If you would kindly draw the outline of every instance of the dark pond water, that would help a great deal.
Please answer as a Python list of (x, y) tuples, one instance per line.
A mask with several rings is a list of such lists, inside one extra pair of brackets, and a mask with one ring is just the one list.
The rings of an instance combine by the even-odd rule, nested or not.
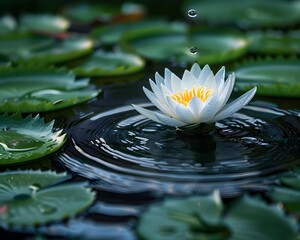
[[(45, 234), (52, 238), (76, 237), (76, 239), (135, 239), (134, 228), (138, 216), (147, 205), (158, 200), (167, 195), (185, 196), (197, 193), (206, 193), (218, 188), (224, 197), (234, 197), (244, 192), (263, 192), (277, 180), (276, 175), (297, 164), (300, 160), (300, 150), (299, 143), (300, 131), (299, 102), (292, 100), (282, 100), (276, 103), (276, 99), (261, 99), (257, 97), (244, 109), (230, 118), (218, 122), (214, 130), (206, 135), (185, 135), (171, 128), (153, 122), (138, 114), (129, 104), (134, 103), (140, 104), (150, 109), (154, 109), (143, 94), (141, 87), (147, 84), (148, 76), (140, 76), (137, 82), (115, 83), (102, 86), (103, 94), (87, 104), (76, 107), (70, 113), (63, 111), (56, 113), (59, 127), (63, 127), (68, 134), (68, 142), (62, 151), (55, 156), (52, 169), (69, 172), (74, 177), (70, 180), (88, 180), (97, 193), (97, 201), (90, 209), (79, 216), (64, 223), (56, 223), (34, 229), (21, 229), (27, 233), (37, 232)], [(24, 239), (24, 234), (20, 234), (20, 239)], [(16, 240), (18, 235), (13, 235)]]

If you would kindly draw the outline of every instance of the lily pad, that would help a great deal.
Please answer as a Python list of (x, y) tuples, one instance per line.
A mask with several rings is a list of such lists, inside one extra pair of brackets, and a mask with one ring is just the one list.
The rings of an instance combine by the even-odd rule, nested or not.
[(69, 18), (78, 22), (82, 24), (88, 24), (99, 21), (100, 22), (106, 22), (116, 20), (121, 17), (128, 17), (138, 15), (144, 15), (144, 6), (134, 3), (124, 3), (120, 5), (106, 4), (93, 4), (95, 5), (84, 3), (78, 4), (73, 4), (68, 7), (64, 8), (64, 14)]
[(21, 66), (16, 68), (8, 67), (4, 67), (0, 68), (0, 112), (42, 112), (60, 109), (84, 102), (97, 96), (100, 91), (95, 89), (89, 85), (89, 79), (84, 79), (75, 81), (75, 76), (73, 72), (68, 72), (64, 70), (58, 70), (50, 68), (41, 68), (26, 66)]
[[(248, 47), (248, 39), (241, 33), (236, 31), (209, 29), (194, 29), (189, 32), (182, 30), (178, 30), (153, 28), (144, 30), (130, 31), (121, 37), (121, 45), (124, 50), (133, 52), (152, 60), (164, 60), (175, 59), (180, 62), (186, 62), (191, 63), (196, 61), (201, 64), (211, 64), (222, 63), (242, 56), (246, 51)], [(189, 50), (191, 47), (196, 48), (197, 52)]]
[(265, 27), (282, 27), (297, 24), (300, 20), (300, 6), (298, 0), (294, 0), (287, 2), (283, 0), (264, 1), (258, 0), (245, 0), (241, 1), (237, 0), (229, 0), (225, 1), (221, 0), (204, 0), (200, 1), (196, 0), (190, 0), (185, 4), (184, 9), (185, 15), (191, 9), (195, 9), (197, 13), (198, 18), (211, 24), (223, 25), (226, 24), (234, 24), (242, 28)]
[(273, 201), (277, 202), (282, 203), (285, 208), (294, 213), (300, 214), (300, 170), (299, 168), (295, 168), (292, 172), (287, 174), (283, 174), (280, 178), (280, 180), (281, 186), (277, 186), (273, 187), (272, 191), (268, 193), (268, 195)]
[(291, 31), (287, 32), (277, 31), (271, 31), (263, 32), (259, 31), (261, 32), (255, 32), (249, 33), (249, 37), (251, 40), (251, 49), (254, 53), (273, 54), (295, 54), (300, 53), (300, 31)]
[(107, 26), (103, 26), (96, 28), (92, 31), (91, 36), (95, 41), (99, 41), (101, 44), (108, 45), (116, 44), (120, 39), (123, 34), (129, 31), (133, 30), (137, 30), (156, 27), (157, 28), (180, 30), (185, 31), (187, 30), (187, 26), (185, 24), (178, 22), (173, 22), (173, 23), (161, 20), (144, 20), (146, 21), (132, 22), (128, 22), (112, 24)]
[(76, 75), (81, 76), (96, 76), (100, 77), (107, 76), (117, 76), (124, 75), (136, 72), (144, 68), (145, 64), (144, 60), (138, 56), (131, 54), (124, 53), (120, 52), (111, 52), (97, 51), (89, 58), (84, 62), (74, 69)]
[(52, 38), (48, 37), (32, 35), (28, 34), (10, 34), (12, 35), (0, 37), (0, 53), (8, 58), (12, 61), (17, 62), (24, 62), (33, 61), (41, 63), (59, 63), (74, 59), (88, 54), (92, 51), (93, 47), (93, 43), (90, 39), (82, 37), (78, 37), (74, 36), (64, 40), (56, 40)]
[(286, 97), (300, 97), (300, 61), (295, 59), (266, 59), (264, 60), (254, 60), (246, 62), (236, 67), (234, 71), (236, 75), (236, 86), (239, 90), (246, 91), (250, 89), (254, 86), (258, 86), (257, 93), (255, 94), (267, 96)]
[(91, 205), (96, 195), (88, 188), (85, 188), (83, 183), (66, 183), (56, 184), (67, 176), (64, 172), (59, 174), (49, 171), (45, 172), (37, 171), (12, 171), (10, 172), (5, 172), (0, 174), (0, 205), (3, 210), (0, 214), (0, 224), (6, 226), (29, 226), (48, 223), (48, 222), (61, 220), (75, 215)]
[(17, 26), (17, 23), (15, 19), (10, 15), (5, 15), (0, 17), (0, 35), (2, 34), (6, 34), (11, 33), (16, 30)]
[(37, 115), (33, 118), (31, 115), (24, 119), (23, 119), (19, 113), (11, 116), (5, 114), (0, 116), (0, 165), (7, 165), (28, 162), (28, 161), (40, 158), (50, 154), (61, 148), (65, 141), (65, 134), (62, 134), (62, 131), (54, 131), (53, 129), (54, 121), (45, 124), (42, 118)]
[(20, 29), (24, 31), (35, 31), (39, 32), (56, 33), (62, 32), (66, 31), (69, 27), (70, 26), (70, 22), (65, 18), (61, 16), (51, 15), (41, 15), (25, 14), (27, 15), (22, 15), (20, 18)]
[(284, 216), (284, 213), (279, 209), (272, 206), (268, 206), (260, 200), (247, 197), (243, 197), (227, 209), (227, 213), (223, 215), (224, 209), (220, 197), (216, 192), (209, 196), (197, 196), (184, 199), (166, 199), (163, 203), (151, 206), (142, 216), (139, 222), (138, 229), (138, 233), (143, 239), (160, 240), (181, 240), (198, 239), (209, 240), (214, 239), (223, 240), (254, 240), (252, 239), (262, 240), (277, 239), (275, 240), (288, 239), (292, 240), (296, 239), (297, 227), (294, 221)]

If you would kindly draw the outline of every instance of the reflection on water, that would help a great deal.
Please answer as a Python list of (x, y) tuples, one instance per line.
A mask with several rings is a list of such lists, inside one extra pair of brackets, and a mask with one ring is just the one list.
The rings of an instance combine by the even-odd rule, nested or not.
[[(217, 123), (215, 130), (206, 136), (197, 135), (189, 136), (176, 131), (172, 128), (156, 123), (141, 116), (129, 106), (117, 108), (78, 120), (75, 124), (71, 125), (69, 131), (72, 136), (72, 142), (59, 158), (67, 168), (86, 178), (95, 180), (95, 187), (117, 193), (147, 192), (148, 191), (160, 194), (167, 194), (178, 195), (196, 193), (204, 193), (216, 188), (220, 189), (223, 195), (235, 195), (244, 190), (260, 190), (275, 180), (272, 174), (291, 166), (299, 157), (299, 136), (300, 122), (299, 117), (292, 113), (286, 116), (287, 111), (253, 104), (232, 117)], [(151, 104), (143, 106), (152, 108)]]

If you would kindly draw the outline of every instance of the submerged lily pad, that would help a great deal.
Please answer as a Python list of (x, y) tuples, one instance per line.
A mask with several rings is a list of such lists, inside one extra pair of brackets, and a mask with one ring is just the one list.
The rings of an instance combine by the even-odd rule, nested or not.
[(136, 55), (119, 52), (111, 52), (97, 51), (89, 58), (84, 62), (74, 69), (76, 75), (83, 76), (115, 76), (124, 75), (136, 72), (142, 69), (146, 65), (143, 59)]
[(37, 171), (12, 171), (10, 172), (5, 172), (0, 174), (0, 208), (5, 209), (0, 212), (0, 224), (8, 226), (28, 226), (47, 223), (53, 221), (61, 220), (75, 215), (91, 205), (96, 195), (88, 188), (85, 188), (83, 183), (68, 183), (54, 184), (57, 183), (66, 177), (65, 173), (58, 174), (50, 171), (45, 172)]
[(291, 59), (267, 59), (265, 60), (257, 60), (249, 61), (235, 68), (234, 72), (235, 72), (237, 81), (236, 82), (236, 86), (239, 90), (246, 91), (250, 89), (254, 86), (258, 86), (257, 93), (255, 94), (268, 96), (287, 97), (300, 97), (300, 61)]
[(29, 14), (25, 15), (20, 16), (20, 28), (24, 31), (36, 31), (41, 32), (56, 33), (63, 32), (67, 30), (70, 24), (70, 22), (65, 18), (60, 16), (52, 15), (38, 15)]
[(24, 62), (33, 61), (41, 63), (59, 63), (74, 59), (85, 55), (91, 52), (93, 48), (93, 43), (90, 39), (81, 37), (71, 37), (65, 40), (56, 40), (50, 37), (38, 36), (27, 34), (10, 34), (12, 35), (0, 37), (0, 53), (16, 63), (22, 61)]
[(96, 28), (92, 31), (91, 35), (94, 40), (98, 41), (102, 44), (104, 44), (108, 45), (117, 43), (120, 39), (123, 34), (129, 31), (133, 30), (137, 30), (156, 27), (157, 28), (169, 29), (186, 31), (188, 27), (184, 24), (179, 22), (173, 22), (173, 23), (161, 20), (144, 20), (146, 21), (132, 22), (118, 23), (109, 25), (107, 26), (103, 26)]
[(291, 31), (287, 32), (277, 31), (269, 31), (265, 32), (255, 32), (249, 33), (249, 37), (251, 40), (251, 49), (254, 53), (275, 54), (293, 54), (300, 53), (300, 31)]
[(144, 15), (144, 6), (134, 3), (123, 3), (122, 5), (102, 4), (104, 3), (98, 4), (93, 4), (95, 5), (84, 3), (80, 3), (78, 4), (73, 4), (68, 7), (64, 9), (64, 14), (68, 17), (80, 23), (85, 24), (89, 24), (97, 21), (104, 22), (115, 20), (120, 17), (124, 17), (122, 18), (138, 15)]
[(84, 102), (98, 95), (100, 91), (93, 88), (89, 84), (89, 79), (84, 79), (75, 81), (75, 77), (74, 73), (63, 70), (29, 67), (31, 66), (14, 68), (10, 67), (4, 67), (0, 68), (0, 112), (42, 112), (60, 109)]
[[(124, 50), (133, 52), (152, 60), (162, 60), (175, 59), (181, 62), (187, 62), (191, 63), (196, 61), (201, 64), (209, 64), (222, 63), (234, 59), (243, 55), (246, 51), (248, 47), (248, 40), (241, 32), (211, 29), (194, 29), (189, 32), (182, 30), (178, 30), (153, 28), (143, 30), (131, 31), (123, 35), (121, 39), (121, 45)], [(197, 51), (190, 51), (191, 46)]]
[(221, 215), (224, 211), (220, 197), (216, 192), (212, 195), (191, 197), (186, 199), (166, 200), (161, 204), (152, 206), (141, 217), (138, 228), (138, 232), (143, 239), (160, 240), (180, 240), (199, 239), (208, 240), (212, 239), (225, 240), (251, 240), (255, 239), (260, 240), (278, 240), (285, 239), (296, 240), (297, 226), (291, 219), (287, 218), (281, 210), (272, 206), (268, 206), (260, 200), (247, 197), (244, 197), (234, 203), (227, 211), (225, 215)]
[(195, 9), (200, 19), (206, 21), (211, 24), (234, 24), (240, 27), (246, 28), (257, 27), (280, 27), (297, 24), (300, 20), (300, 8), (298, 0), (287, 1), (283, 0), (264, 1), (258, 0), (225, 0), (227, 1), (219, 0), (204, 0), (200, 1), (196, 0), (189, 0), (184, 7), (184, 11), (187, 15), (188, 10)]
[(280, 180), (281, 186), (279, 186), (273, 187), (272, 191), (268, 193), (269, 196), (273, 201), (277, 202), (282, 203), (285, 208), (294, 213), (300, 214), (300, 170), (299, 168), (295, 168), (292, 172), (287, 174), (283, 174), (280, 178)]
[(5, 114), (0, 116), (0, 165), (7, 165), (26, 162), (32, 160), (46, 156), (58, 150), (64, 144), (65, 136), (61, 131), (54, 132), (53, 129), (54, 121), (45, 124), (43, 119), (38, 116), (32, 117), (31, 115), (24, 119), (23, 119), (19, 113), (11, 116)]

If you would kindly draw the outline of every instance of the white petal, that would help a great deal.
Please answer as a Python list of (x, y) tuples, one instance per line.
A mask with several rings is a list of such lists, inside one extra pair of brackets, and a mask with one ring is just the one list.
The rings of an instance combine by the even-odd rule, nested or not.
[(218, 86), (218, 93), (220, 93), (224, 86), (225, 71), (225, 67), (224, 66), (216, 73), (215, 77), (217, 86)]
[(198, 122), (195, 116), (190, 110), (187, 106), (186, 108), (183, 104), (178, 103), (176, 107), (175, 108), (175, 112), (179, 119), (186, 123), (190, 124)]
[(191, 68), (190, 72), (191, 72), (197, 79), (200, 74), (201, 70), (201, 69), (199, 65), (200, 64), (194, 63), (192, 67)]
[(254, 96), (256, 92), (256, 87), (253, 88), (241, 96), (237, 99), (233, 101), (228, 104), (215, 115), (210, 121), (212, 122), (224, 119), (231, 116), (233, 114), (238, 111), (247, 104)]
[(169, 89), (162, 84), (161, 83), (161, 88), (164, 99), (165, 102), (166, 97), (173, 94), (170, 90), (171, 89)]
[(210, 72), (207, 77), (203, 82), (203, 86), (207, 88), (208, 89), (214, 89), (212, 90), (217, 91), (216, 86), (216, 81), (214, 76), (213, 73), (214, 72)]
[(232, 92), (234, 86), (235, 80), (235, 74), (233, 73), (229, 75), (224, 85), (224, 87), (221, 93), (220, 92), (219, 98), (220, 104), (219, 109), (223, 107), (227, 102)]
[(173, 73), (167, 68), (165, 68), (164, 78), (165, 80), (164, 79), (164, 84), (168, 89), (172, 90), (171, 79)]
[(145, 109), (137, 105), (132, 104), (132, 107), (141, 114), (147, 118), (148, 118), (156, 122), (161, 123), (163, 123), (157, 118), (156, 113), (156, 112)]
[(178, 76), (172, 73), (171, 78), (171, 80), (172, 92), (175, 93), (180, 91), (180, 86), (182, 81), (181, 80)]
[(164, 124), (169, 126), (176, 127), (180, 127), (186, 125), (187, 125), (187, 124), (181, 121), (168, 116), (162, 115), (164, 114), (156, 113), (155, 114), (156, 116), (159, 121)]
[(158, 100), (152, 92), (147, 89), (148, 88), (143, 87), (144, 92), (151, 102), (160, 110), (164, 113), (168, 115), (170, 115), (174, 116), (174, 112), (170, 109), (169, 109), (167, 105), (162, 104), (162, 102)]
[(204, 106), (204, 102), (203, 102), (197, 97), (193, 97), (189, 102), (187, 107), (189, 108), (192, 113), (193, 113), (196, 118), (196, 122), (200, 121), (200, 114)]
[(181, 85), (181, 91), (184, 91), (185, 88), (190, 89), (197, 84), (197, 79), (195, 77), (190, 71), (186, 70), (185, 70), (182, 78)]
[(159, 85), (160, 87), (160, 85), (165, 83), (165, 81), (163, 77), (157, 72), (155, 74), (155, 81), (158, 87)]
[(218, 111), (219, 109), (217, 108), (219, 104), (219, 100), (217, 94), (213, 94), (204, 102), (204, 106), (202, 109), (200, 113), (200, 122), (206, 122), (210, 120)]
[(189, 108), (175, 101), (169, 97), (167, 97), (166, 100), (169, 105), (169, 106), (175, 113), (177, 117), (177, 119), (182, 121), (186, 123), (195, 123), (197, 119), (196, 118), (195, 116)]
[(208, 75), (212, 72), (209, 66), (207, 65), (205, 65), (200, 74), (198, 77), (197, 81), (197, 85), (203, 85), (204, 80), (206, 79)]
[(149, 82), (153, 92), (157, 99), (159, 99), (161, 101), (163, 100), (163, 96), (161, 95), (163, 95), (162, 91), (160, 87), (160, 85), (156, 85), (150, 78), (149, 81)]

